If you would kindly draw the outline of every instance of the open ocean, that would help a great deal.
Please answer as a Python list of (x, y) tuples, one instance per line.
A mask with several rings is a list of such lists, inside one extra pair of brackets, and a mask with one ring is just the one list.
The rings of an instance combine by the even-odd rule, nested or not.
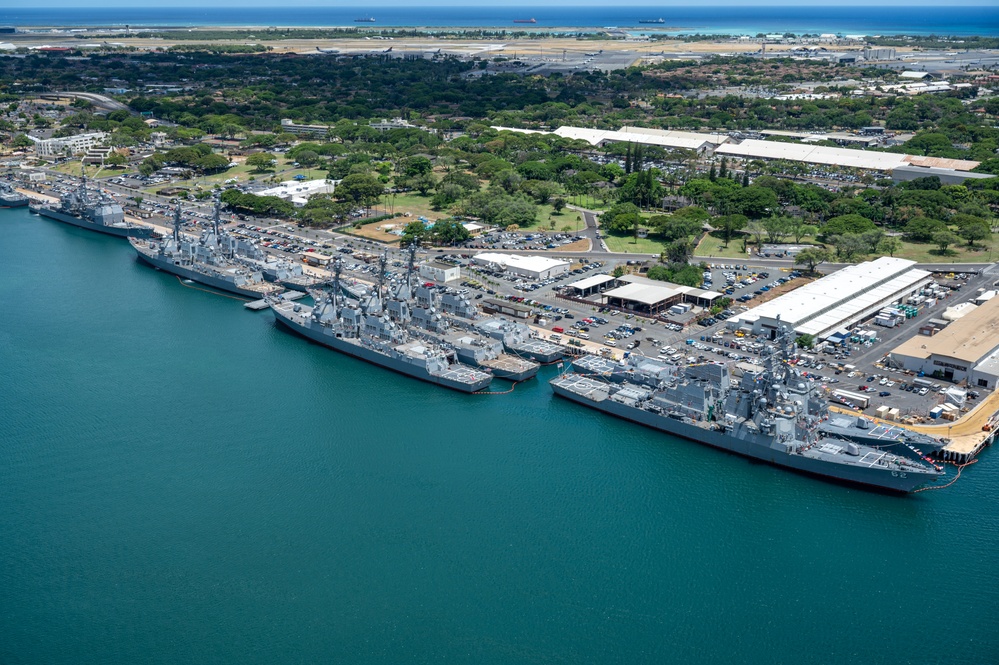
[(555, 368), (503, 395), (464, 395), (410, 379), (309, 343), (275, 327), (270, 312), (250, 313), (234, 300), (194, 289), (137, 262), (129, 243), (19, 211), (0, 209), (0, 661), (3, 665), (368, 663), (571, 664), (994, 664), (999, 654), (999, 504), (999, 451), (990, 449), (950, 488), (903, 497), (881, 495), (790, 473), (615, 419), (553, 397), (547, 383)]
[[(642, 26), (638, 20), (663, 18), (667, 27), (681, 28), (680, 33), (753, 34), (764, 32), (883, 34), (999, 35), (999, 6), (923, 6), (907, 7), (863, 6), (731, 7), (711, 6), (657, 7), (641, 6), (578, 7), (529, 5), (522, 6), (420, 7), (417, 2), (407, 6), (303, 7), (276, 2), (274, 7), (202, 7), (152, 7), (142, 6), (110, 8), (34, 8), (27, 1), (15, 7), (0, 8), (0, 25), (31, 26), (240, 26), (311, 26), (424, 27), (556, 28), (573, 27), (590, 29), (613, 26), (638, 30), (657, 26)], [(536, 18), (536, 25), (516, 26), (512, 20)], [(375, 17), (376, 23), (354, 23), (354, 18)]]

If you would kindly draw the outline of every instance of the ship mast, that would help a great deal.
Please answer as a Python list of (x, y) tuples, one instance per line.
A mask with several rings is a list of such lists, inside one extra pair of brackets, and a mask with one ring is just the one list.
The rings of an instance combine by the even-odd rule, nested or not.
[(213, 222), (213, 232), (217, 240), (219, 238), (220, 216), (221, 201), (220, 197), (217, 193), (214, 199)]
[(179, 201), (177, 201), (174, 212), (173, 227), (173, 238), (175, 246), (179, 246), (179, 231), (181, 223), (181, 205)]
[(332, 298), (332, 304), (334, 312), (334, 316), (338, 318), (338, 300), (337, 300), (340, 287), (340, 280), (343, 262), (341, 258), (338, 256), (334, 263), (334, 276)]
[(413, 277), (415, 269), (415, 259), (419, 241), (415, 240), (408, 245), (408, 264), (406, 280), (407, 296), (409, 299), (414, 297)]

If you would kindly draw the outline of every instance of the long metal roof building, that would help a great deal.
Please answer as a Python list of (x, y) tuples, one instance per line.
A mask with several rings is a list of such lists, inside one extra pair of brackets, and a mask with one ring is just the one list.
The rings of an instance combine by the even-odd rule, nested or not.
[(877, 260), (850, 266), (729, 319), (729, 327), (750, 327), (757, 333), (776, 328), (778, 318), (784, 323), (791, 325), (798, 334), (808, 334), (823, 340), (838, 329), (848, 327), (870, 316), (889, 304), (920, 289), (932, 280), (930, 272), (913, 268), (915, 262), (901, 258), (882, 257)]

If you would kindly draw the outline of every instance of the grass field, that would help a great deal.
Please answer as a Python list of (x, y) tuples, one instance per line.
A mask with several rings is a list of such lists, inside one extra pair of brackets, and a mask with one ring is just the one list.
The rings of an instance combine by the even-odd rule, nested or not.
[(718, 237), (711, 233), (708, 233), (703, 236), (694, 252), (694, 256), (710, 256), (740, 259), (747, 258), (747, 253), (742, 250), (742, 238), (734, 238), (730, 244), (726, 247), (723, 238)]
[(640, 238), (636, 239), (630, 236), (617, 236), (605, 235), (604, 239), (610, 251), (626, 253), (639, 253), (659, 256), (663, 250), (663, 243), (659, 241), (648, 238)]
[[(901, 249), (894, 253), (894, 257), (907, 259), (922, 263), (970, 263), (991, 262), (992, 256), (988, 248), (979, 246), (970, 251), (966, 245), (952, 247), (947, 254), (941, 254), (936, 246), (928, 243), (916, 243), (903, 241)], [(742, 251), (742, 236), (734, 238), (726, 249), (723, 239), (713, 234), (705, 234), (695, 251), (695, 256), (709, 256), (742, 259), (748, 258), (749, 255)], [(858, 262), (877, 258), (881, 255), (869, 254), (858, 258)], [(811, 237), (804, 237), (801, 242), (820, 244)]]
[[(903, 242), (903, 248), (894, 254), (895, 257), (908, 259), (923, 263), (969, 263), (992, 262), (992, 254), (989, 248), (979, 246), (969, 251), (966, 245), (951, 247), (947, 254), (940, 254), (937, 247), (931, 244)], [(871, 256), (867, 258), (877, 258)]]

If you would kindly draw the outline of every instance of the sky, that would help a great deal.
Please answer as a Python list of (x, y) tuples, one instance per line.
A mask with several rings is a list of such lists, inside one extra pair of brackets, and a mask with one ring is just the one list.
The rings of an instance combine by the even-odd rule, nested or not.
[[(210, 0), (212, 7), (273, 6), (336, 6), (348, 8), (361, 8), (375, 6), (468, 6), (470, 0), (248, 0)], [(0, 11), (4, 7), (23, 7), (27, 4), (33, 7), (100, 7), (135, 6), (137, 0), (0, 0)], [(806, 4), (814, 6), (941, 6), (941, 0), (804, 0)], [(528, 0), (482, 0), (480, 6), (542, 7), (547, 6), (590, 6), (607, 4), (607, 0), (547, 0), (532, 2)], [(756, 6), (802, 6), (803, 0), (697, 0), (700, 5), (749, 7)], [(619, 3), (623, 6), (645, 6), (667, 9), (671, 6), (689, 6), (688, 0), (624, 0)], [(141, 0), (141, 6), (158, 7), (204, 6), (207, 0)], [(955, 0), (945, 4), (949, 6), (995, 6), (998, 0)]]

